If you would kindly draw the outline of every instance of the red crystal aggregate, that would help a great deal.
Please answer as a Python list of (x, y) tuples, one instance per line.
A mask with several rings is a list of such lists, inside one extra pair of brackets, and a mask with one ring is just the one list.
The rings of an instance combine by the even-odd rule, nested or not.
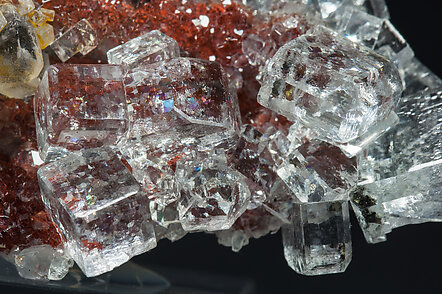
[(36, 174), (38, 167), (34, 165), (30, 152), (37, 149), (32, 103), (26, 103), (21, 100), (0, 97), (0, 198), (0, 252), (9, 251), (16, 248), (22, 249), (34, 245), (47, 244), (56, 247), (61, 241), (52, 222), (46, 213), (41, 197)]

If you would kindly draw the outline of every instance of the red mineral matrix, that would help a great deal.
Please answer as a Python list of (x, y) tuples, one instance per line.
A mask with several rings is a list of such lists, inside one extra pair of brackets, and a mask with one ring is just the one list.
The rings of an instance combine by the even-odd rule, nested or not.
[[(209, 0), (205, 1), (193, 0), (140, 0), (136, 1), (124, 0), (113, 1), (103, 0), (90, 1), (86, 0), (67, 1), (63, 0), (50, 0), (44, 3), (45, 8), (54, 9), (56, 13), (54, 27), (61, 33), (83, 18), (87, 19), (96, 30), (99, 39), (102, 43), (93, 53), (84, 58), (74, 57), (69, 63), (86, 63), (105, 62), (105, 51), (121, 43), (129, 40), (151, 30), (158, 29), (176, 40), (185, 56), (214, 60), (220, 63), (231, 77), (232, 82), (238, 82), (238, 95), (243, 121), (249, 123), (257, 109), (262, 108), (255, 99), (260, 86), (256, 79), (259, 66), (255, 65), (250, 65), (242, 50), (242, 41), (251, 34), (259, 36), (267, 45), (266, 52), (269, 58), (286, 42), (297, 37), (307, 30), (306, 22), (300, 17), (296, 15), (286, 15), (277, 17), (257, 17), (239, 1), (230, 1), (225, 5), (223, 1)], [(282, 23), (289, 18), (296, 18), (299, 24), (286, 27)]]
[(7, 252), (14, 248), (22, 249), (34, 245), (47, 244), (56, 247), (61, 241), (52, 222), (46, 213), (41, 199), (37, 176), (38, 167), (34, 165), (30, 152), (36, 149), (35, 127), (32, 103), (26, 103), (21, 100), (0, 97), (0, 198), (0, 252)]

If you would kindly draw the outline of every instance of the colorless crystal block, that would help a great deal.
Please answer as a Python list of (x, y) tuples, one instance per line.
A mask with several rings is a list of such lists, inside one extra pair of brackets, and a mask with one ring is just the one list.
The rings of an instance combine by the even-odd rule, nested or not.
[(299, 120), (329, 142), (343, 144), (352, 142), (363, 136), (369, 136), (370, 128), (386, 120), (399, 99), (402, 91), (402, 84), (397, 68), (390, 62), (383, 57), (365, 47), (353, 42), (322, 26), (316, 26), (307, 33), (281, 47), (265, 68), (264, 77), (264, 82), (258, 94), (258, 102), (263, 105), (294, 121)]
[(292, 191), (299, 202), (311, 202), (330, 201), (347, 199), (349, 190), (355, 186), (357, 181), (357, 176), (356, 159), (346, 157), (339, 148), (322, 141), (317, 140), (313, 140), (302, 145), (292, 153), (288, 155), (283, 164), (278, 168), (277, 173)]
[(437, 161), (431, 162), (417, 166), (402, 174), (371, 183), (359, 186), (351, 195), (352, 205), (366, 239), (370, 243), (375, 243), (386, 241), (386, 234), (390, 232), (395, 228), (410, 224), (414, 224), (428, 222), (442, 222), (442, 182), (441, 178), (442, 170), (442, 158)]
[(65, 32), (51, 44), (51, 47), (56, 55), (57, 55), (62, 62), (65, 62), (78, 53), (86, 55), (96, 48), (99, 42), (98, 42), (95, 29), (91, 25), (86, 19), (82, 19), (68, 30)]
[(124, 82), (129, 105), (130, 115), (132, 123), (130, 137), (139, 137), (158, 132), (163, 132), (172, 128), (183, 127), (191, 124), (194, 128), (209, 129), (206, 127), (215, 127), (221, 130), (235, 130), (239, 128), (239, 108), (236, 94), (229, 88), (227, 77), (222, 68), (218, 63), (192, 58), (177, 58), (152, 66), (145, 66), (130, 70), (127, 75)]
[(290, 267), (298, 273), (306, 275), (317, 275), (344, 272), (351, 260), (352, 255), (348, 201), (331, 201), (333, 202), (309, 203), (294, 203), (293, 208), (292, 224), (282, 227), (284, 251), (285, 257)]
[(415, 94), (428, 89), (434, 89), (442, 87), (442, 79), (436, 75), (424, 65), (418, 60), (418, 59), (414, 58), (402, 69), (404, 73), (403, 77), (406, 87), (404, 91), (403, 96), (407, 96)]
[(107, 56), (109, 64), (120, 64), (128, 67), (135, 67), (158, 62), (167, 60), (179, 57), (180, 51), (178, 44), (175, 40), (157, 30), (155, 30), (144, 34), (110, 50), (107, 52)]
[(38, 77), (43, 68), (43, 58), (40, 46), (33, 27), (26, 17), (19, 15), (16, 9), (12, 4), (6, 3), (0, 4), (0, 85), (0, 93), (11, 98), (24, 98), (28, 96), (33, 95), (38, 85)]
[(59, 248), (54, 248), (49, 245), (39, 245), (37, 246), (33, 246), (22, 250), (15, 254), (15, 258), (14, 259), (17, 270), (20, 276), (27, 279), (40, 280), (61, 280), (67, 275), (74, 262), (69, 256), (65, 254), (64, 250)]
[(346, 7), (343, 11), (341, 17), (338, 22), (336, 30), (352, 41), (362, 44), (368, 47), (372, 48), (377, 40), (381, 31), (384, 21), (384, 20), (360, 10), (353, 7)]
[(176, 174), (177, 174), (179, 196), (178, 209), (180, 221), (184, 229), (188, 231), (202, 230), (207, 231), (213, 231), (229, 229), (240, 215), (246, 210), (250, 197), (250, 191), (243, 175), (227, 166), (227, 160), (223, 149), (217, 149), (210, 153), (197, 152), (189, 159), (178, 162)]
[(150, 221), (146, 195), (140, 191), (139, 185), (128, 169), (110, 148), (97, 148), (95, 149), (84, 149), (43, 167), (39, 169), (38, 176), (46, 209), (58, 227), (66, 244), (67, 252), (75, 261), (88, 277), (100, 275), (124, 263), (134, 256), (145, 252), (157, 246), (153, 225)]
[(389, 18), (388, 8), (384, 0), (311, 0), (307, 0), (307, 4), (308, 4), (316, 10), (321, 18), (329, 22), (337, 22), (342, 15), (342, 10), (349, 8), (354, 8), (370, 14), (375, 16), (379, 18)]
[(128, 128), (128, 117), (124, 89), (122, 80), (123, 76), (121, 68), (116, 65), (83, 65), (59, 64), (49, 67), (44, 76), (35, 96), (34, 102), (39, 149), (42, 160), (51, 161), (72, 151), (84, 148), (90, 148), (116, 144), (121, 136)]
[(442, 144), (440, 139), (442, 132), (442, 124), (440, 120), (442, 113), (442, 89), (438, 90), (428, 90), (417, 95), (408, 96), (403, 98), (397, 110), (400, 122), (368, 148), (361, 157), (359, 171), (360, 182), (358, 188), (351, 196), (352, 204), (368, 242), (374, 243), (386, 240), (385, 234), (391, 231), (391, 229), (411, 223), (440, 220), (440, 195), (441, 180), (440, 175), (442, 160)]

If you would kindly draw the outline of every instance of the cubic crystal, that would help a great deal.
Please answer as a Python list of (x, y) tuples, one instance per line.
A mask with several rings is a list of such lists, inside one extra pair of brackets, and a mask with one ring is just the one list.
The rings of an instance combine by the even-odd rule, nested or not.
[(345, 144), (353, 141), (364, 135), (374, 126), (384, 121), (396, 105), (402, 91), (402, 86), (398, 71), (394, 65), (376, 53), (345, 38), (339, 36), (325, 27), (318, 26), (312, 29), (306, 34), (286, 44), (277, 52), (268, 65), (264, 74), (266, 78), (258, 94), (258, 102), (294, 121), (299, 119), (304, 125), (314, 130), (318, 135), (332, 143), (338, 143)]
[(136, 67), (167, 60), (179, 57), (180, 51), (177, 42), (171, 38), (157, 30), (154, 30), (131, 40), (128, 42), (112, 49), (107, 52), (107, 56), (109, 64), (120, 64), (129, 67)]
[(87, 277), (99, 275), (112, 269), (124, 263), (134, 256), (147, 251), (156, 246), (156, 241), (153, 226), (150, 222), (146, 195), (140, 191), (140, 187), (127, 168), (120, 160), (117, 154), (108, 148), (99, 148), (95, 149), (86, 149), (49, 164), (39, 169), (38, 175), (46, 208), (58, 226), (66, 244), (68, 254), (73, 258)]
[(56, 55), (57, 55), (62, 62), (65, 62), (78, 53), (85, 55), (87, 54), (97, 47), (98, 43), (95, 30), (86, 19), (82, 19), (68, 30), (64, 33), (52, 43), (51, 47)]
[(223, 150), (215, 150), (212, 154), (202, 153), (198, 153), (191, 159), (178, 163), (176, 171), (179, 183), (178, 190), (180, 195), (178, 205), (178, 210), (181, 223), (184, 229), (189, 231), (198, 230), (213, 231), (226, 229), (230, 228), (238, 217), (246, 210), (250, 197), (250, 192), (246, 183), (244, 176), (227, 166), (227, 160)]
[(50, 161), (71, 151), (89, 148), (115, 144), (128, 127), (128, 117), (123, 82), (123, 74), (121, 68), (115, 65), (71, 65), (58, 64), (49, 67), (44, 76), (34, 100), (37, 129), (37, 136), (41, 158), (46, 161)]
[(15, 7), (11, 4), (0, 4), (0, 11), (7, 23), (0, 32), (0, 92), (2, 94), (12, 98), (22, 98), (32, 95), (35, 91), (38, 85), (38, 77), (43, 68), (43, 57), (33, 26), (28, 22), (26, 18), (19, 15)]

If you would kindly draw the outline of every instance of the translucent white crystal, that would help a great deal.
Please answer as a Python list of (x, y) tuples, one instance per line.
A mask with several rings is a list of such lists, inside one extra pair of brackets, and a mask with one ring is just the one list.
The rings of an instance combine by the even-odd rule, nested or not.
[(56, 55), (57, 55), (62, 62), (65, 62), (78, 53), (85, 55), (87, 54), (97, 47), (98, 43), (96, 33), (94, 29), (86, 19), (82, 19), (64, 33), (52, 43), (51, 47)]
[(51, 161), (70, 152), (84, 148), (98, 147), (104, 145), (116, 144), (118, 140), (128, 127), (128, 117), (124, 89), (122, 81), (123, 75), (121, 68), (116, 65), (83, 65), (57, 64), (49, 67), (45, 73), (34, 99), (37, 133), (40, 154), (43, 160)]
[(39, 245), (37, 246), (33, 246), (22, 250), (15, 254), (15, 265), (20, 276), (27, 279), (40, 280), (60, 280), (64, 278), (73, 264), (73, 260), (65, 253), (63, 249), (58, 248), (54, 248), (49, 245)]
[(310, 128), (323, 138), (332, 143), (349, 143), (363, 136), (369, 136), (368, 131), (374, 126), (386, 120), (399, 99), (402, 90), (402, 86), (398, 71), (393, 64), (373, 51), (336, 34), (332, 31), (322, 26), (316, 26), (307, 33), (288, 43), (279, 50), (265, 68), (264, 77), (264, 82), (258, 94), (258, 102), (263, 105), (294, 121), (299, 120), (306, 126)]
[(43, 56), (33, 26), (29, 23), (25, 17), (20, 16), (15, 8), (12, 4), (4, 3), (0, 5), (0, 37), (0, 94), (13, 98), (22, 98), (33, 95), (38, 85), (38, 77), (43, 68)]
[(337, 27), (337, 31), (345, 35), (349, 39), (354, 42), (357, 42), (364, 45), (369, 47), (373, 47), (375, 43), (378, 39), (384, 20), (360, 10), (353, 7), (348, 7), (343, 10), (342, 16), (338, 22)]
[(124, 65), (127, 67), (136, 67), (144, 64), (144, 65), (172, 59), (178, 57), (180, 52), (177, 42), (171, 38), (157, 30), (155, 30), (144, 34), (110, 50), (107, 52), (107, 56), (109, 64), (119, 64)]
[(100, 275), (124, 263), (134, 256), (145, 252), (156, 246), (156, 240), (153, 226), (150, 221), (146, 195), (141, 192), (139, 185), (128, 169), (120, 160), (116, 153), (108, 148), (98, 148), (96, 149), (84, 149), (43, 167), (39, 169), (38, 176), (46, 209), (58, 227), (66, 243), (68, 253), (88, 277)]
[(35, 5), (33, 0), (18, 0), (17, 10), (21, 16), (25, 15), (29, 13), (35, 9)]
[(360, 186), (351, 196), (353, 208), (358, 217), (361, 227), (368, 242), (374, 243), (386, 240), (385, 234), (389, 233), (393, 228), (412, 223), (440, 220), (441, 204), (441, 186), (442, 142), (441, 144), (442, 125), (440, 118), (442, 114), (442, 89), (425, 91), (416, 95), (403, 97), (397, 111), (400, 120), (398, 124), (381, 137), (366, 150), (360, 161)]
[(333, 202), (310, 203), (295, 203), (293, 206), (292, 224), (283, 226), (282, 231), (283, 235), (284, 253), (286, 259), (290, 267), (298, 273), (306, 275), (317, 275), (344, 272), (351, 260), (351, 243), (350, 226), (348, 205), (348, 201), (331, 201)]
[(442, 88), (442, 79), (436, 75), (424, 65), (417, 59), (413, 58), (410, 62), (403, 67), (403, 79), (406, 86), (404, 91), (403, 96), (407, 96), (415, 94), (425, 90), (431, 89)]
[(184, 229), (189, 231), (198, 230), (213, 231), (226, 229), (230, 228), (238, 217), (246, 210), (250, 197), (250, 192), (246, 183), (243, 175), (227, 166), (227, 160), (223, 150), (216, 150), (210, 154), (198, 152), (189, 160), (182, 161), (178, 162), (177, 169), (178, 190), (180, 195), (178, 205), (178, 209), (180, 221)]

